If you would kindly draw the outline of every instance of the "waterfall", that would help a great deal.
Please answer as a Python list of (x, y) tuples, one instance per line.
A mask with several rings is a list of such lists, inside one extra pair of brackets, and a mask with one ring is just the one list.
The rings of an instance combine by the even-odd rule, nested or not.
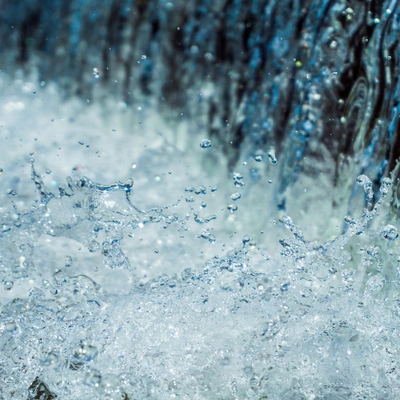
[(0, 0), (0, 211), (0, 399), (224, 399), (397, 399), (400, 395), (397, 354), (400, 350), (398, 337), (399, 261), (398, 236), (399, 128), (398, 46), (400, 10), (398, 1), (286, 0), (147, 0)]

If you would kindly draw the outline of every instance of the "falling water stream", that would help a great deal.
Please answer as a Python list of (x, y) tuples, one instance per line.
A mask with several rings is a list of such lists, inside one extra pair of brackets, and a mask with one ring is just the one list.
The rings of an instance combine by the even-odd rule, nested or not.
[(235, 399), (327, 400), (346, 399), (398, 399), (400, 395), (399, 343), (400, 255), (398, 235), (399, 69), (398, 41), (400, 16), (399, 1), (289, 1), (259, 0), (248, 1), (76, 0), (0, 2), (0, 142), (0, 400), (40, 400)]

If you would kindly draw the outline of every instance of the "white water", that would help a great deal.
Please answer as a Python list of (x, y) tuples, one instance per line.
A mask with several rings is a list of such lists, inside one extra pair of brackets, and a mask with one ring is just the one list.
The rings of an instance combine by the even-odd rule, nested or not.
[[(125, 110), (124, 104), (110, 98), (104, 105), (90, 105), (76, 99), (61, 100), (54, 85), (16, 81), (2, 75), (0, 150), (1, 245), (0, 396), (4, 399), (94, 399), (261, 399), (359, 399), (363, 398), (396, 399), (400, 394), (398, 370), (398, 240), (389, 226), (385, 204), (369, 205), (363, 215), (363, 189), (359, 190), (354, 202), (359, 202), (358, 213), (344, 235), (340, 235), (347, 206), (333, 210), (329, 199), (335, 195), (327, 180), (302, 176), (288, 195), (288, 212), (305, 233), (275, 209), (274, 191), (278, 182), (279, 153), (275, 165), (268, 157), (241, 159), (233, 173), (227, 170), (225, 158), (218, 145), (202, 146), (203, 132), (186, 133), (192, 128), (182, 115), (182, 122), (168, 123), (147, 104), (136, 105), (133, 112)], [(130, 177), (135, 181), (128, 201), (123, 186)], [(60, 184), (69, 195), (59, 196)], [(72, 176), (71, 186), (67, 187), (66, 176)], [(105, 187), (121, 180), (120, 186)], [(368, 190), (368, 180), (360, 182)]]

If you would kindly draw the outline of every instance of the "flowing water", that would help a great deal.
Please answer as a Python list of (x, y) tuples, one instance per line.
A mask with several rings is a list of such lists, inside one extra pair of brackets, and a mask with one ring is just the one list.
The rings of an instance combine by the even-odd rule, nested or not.
[(42, 400), (147, 399), (396, 399), (400, 398), (399, 325), (398, 155), (399, 132), (398, 43), (400, 11), (398, 1), (179, 1), (83, 0), (32, 1), (0, 2), (0, 56), (0, 399)]

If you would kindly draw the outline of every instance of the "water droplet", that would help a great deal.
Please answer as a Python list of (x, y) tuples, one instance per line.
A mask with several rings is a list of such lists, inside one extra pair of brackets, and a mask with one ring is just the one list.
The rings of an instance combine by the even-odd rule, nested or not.
[(200, 144), (200, 147), (204, 149), (210, 148), (211, 146), (211, 141), (208, 139), (203, 139)]
[(201, 238), (206, 239), (208, 240), (211, 234), (209, 234), (211, 233), (207, 231), (203, 231), (200, 236)]
[(206, 194), (206, 189), (205, 187), (201, 185), (202, 186), (200, 186), (195, 190), (195, 194), (199, 195), (200, 194)]
[(243, 177), (240, 173), (238, 173), (234, 172), (233, 176), (234, 184), (237, 187), (242, 187), (244, 186)]
[(235, 201), (239, 200), (241, 198), (241, 194), (237, 192), (236, 192), (232, 194), (231, 197), (232, 200)]
[(14, 285), (13, 281), (10, 281), (6, 280), (5, 282), (4, 280), (3, 286), (4, 290), (10, 291), (13, 287)]
[(369, 178), (365, 175), (359, 175), (356, 179), (356, 183), (361, 186), (365, 186), (367, 184), (369, 185), (371, 182)]
[(215, 243), (216, 239), (215, 235), (211, 234), (210, 234), (208, 238), (208, 241), (211, 243)]
[(271, 163), (271, 164), (276, 165), (278, 161), (275, 154), (275, 149), (270, 149), (268, 152), (268, 157)]
[(193, 44), (190, 48), (190, 53), (192, 54), (196, 54), (200, 51), (199, 50), (198, 46), (194, 45)]
[(284, 283), (286, 284), (282, 284), (280, 288), (281, 291), (284, 292), (288, 291), (289, 289), (289, 287), (290, 283)]
[(227, 206), (227, 209), (232, 213), (236, 212), (238, 208), (238, 206), (234, 204), (229, 203)]

